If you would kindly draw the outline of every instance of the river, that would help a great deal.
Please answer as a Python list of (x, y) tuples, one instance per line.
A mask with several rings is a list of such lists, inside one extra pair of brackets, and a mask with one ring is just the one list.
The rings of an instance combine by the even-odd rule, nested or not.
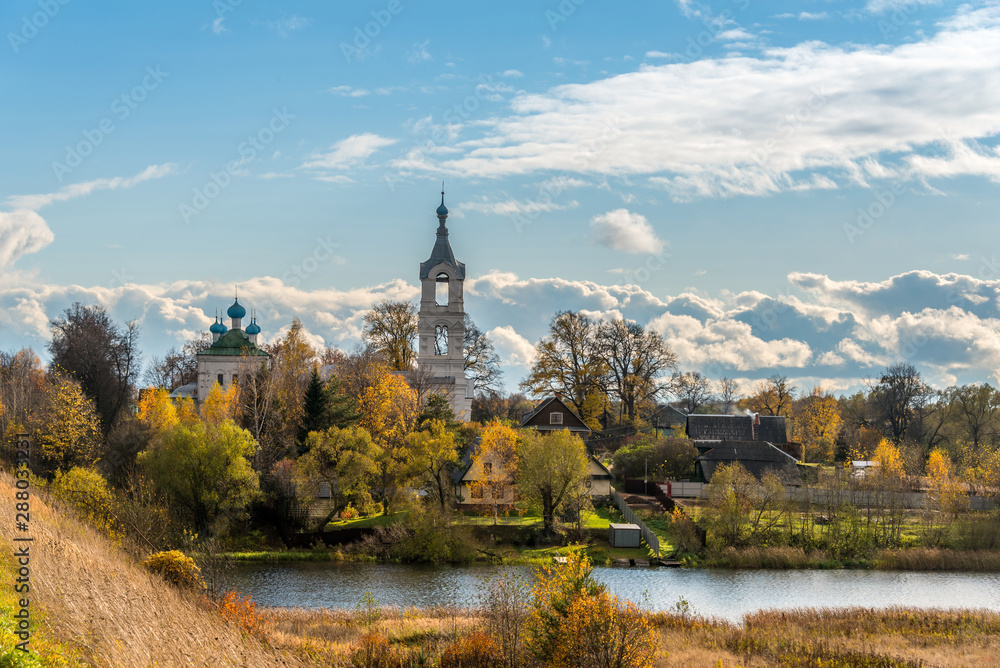
[[(825, 607), (836, 608), (856, 606), (875, 607), (902, 606), (946, 608), (987, 608), (1000, 611), (1000, 573), (914, 572), (852, 570), (747, 570), (596, 567), (593, 572), (598, 580), (607, 584), (611, 592), (655, 610), (669, 610), (683, 597), (694, 613), (739, 621), (746, 612), (767, 608)], [(225, 578), (227, 586), (250, 596), (260, 605), (315, 608), (353, 608), (365, 590), (370, 590), (381, 604), (409, 607), (475, 606), (485, 576), (496, 573), (495, 566), (428, 566), (370, 563), (295, 562), (274, 564), (241, 564)], [(530, 573), (532, 569), (520, 567), (523, 572)]]

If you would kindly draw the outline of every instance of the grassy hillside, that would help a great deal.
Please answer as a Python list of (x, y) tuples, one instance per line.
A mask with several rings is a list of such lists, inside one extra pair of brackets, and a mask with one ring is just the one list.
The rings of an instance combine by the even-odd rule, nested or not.
[[(90, 528), (62, 514), (33, 493), (31, 500), (30, 530), (26, 533), (34, 538), (31, 549), (31, 607), (33, 618), (41, 621), (31, 648), (58, 643), (91, 666), (300, 666), (294, 657), (268, 648), (221, 619), (217, 613), (200, 605), (197, 598), (167, 585), (160, 577), (149, 574), (108, 540)], [(15, 503), (13, 479), (5, 473), (0, 474), (0, 504), (9, 509), (8, 517), (12, 520)], [(12, 521), (0, 522), (0, 538), (3, 552), (11, 555), (15, 533)], [(8, 570), (4, 591), (13, 589)]]

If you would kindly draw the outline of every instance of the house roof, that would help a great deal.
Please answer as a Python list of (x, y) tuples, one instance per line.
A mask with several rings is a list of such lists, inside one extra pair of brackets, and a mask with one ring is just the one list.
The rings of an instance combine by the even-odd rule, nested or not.
[(798, 460), (769, 442), (749, 441), (726, 441), (696, 457), (696, 461), (700, 466), (705, 480), (709, 483), (718, 465), (723, 463), (740, 462), (750, 473), (760, 479), (766, 471), (782, 468), (790, 464), (796, 464)]
[(589, 459), (600, 468), (603, 473), (597, 474), (590, 476), (593, 478), (595, 477), (601, 479), (613, 479), (613, 475), (607, 467), (599, 460), (593, 455), (589, 455)]
[(465, 280), (465, 265), (457, 260), (450, 245), (445, 220), (447, 216), (439, 216), (440, 223), (436, 233), (436, 239), (431, 255), (427, 261), (420, 263), (420, 280), (427, 279), (432, 269), (443, 262), (454, 269), (456, 279)]
[(245, 354), (252, 356), (271, 357), (268, 353), (262, 350), (255, 344), (250, 341), (246, 333), (237, 329), (231, 329), (224, 334), (208, 348), (198, 352), (196, 356), (241, 356)]
[(682, 425), (686, 424), (688, 415), (673, 406), (668, 405), (664, 405), (657, 408), (652, 417), (654, 424), (661, 427), (665, 426)]
[(690, 439), (698, 441), (732, 441), (780, 443), (787, 443), (787, 438), (784, 416), (759, 416), (759, 425), (753, 425), (754, 416), (748, 415), (720, 415), (692, 414), (687, 416), (686, 431)]
[(458, 485), (469, 471), (472, 467), (474, 460), (474, 454), (481, 442), (481, 438), (477, 437), (465, 450), (458, 465), (452, 472), (451, 477), (454, 484)]
[[(567, 428), (571, 433), (590, 434), (592, 430), (583, 422), (581, 418), (558, 397), (550, 397), (541, 401), (533, 410), (522, 417), (519, 428), (534, 428), (540, 431), (559, 431)], [(542, 422), (534, 423), (542, 413), (549, 414), (555, 408), (568, 415), (570, 419), (565, 419), (561, 425), (553, 425)]]

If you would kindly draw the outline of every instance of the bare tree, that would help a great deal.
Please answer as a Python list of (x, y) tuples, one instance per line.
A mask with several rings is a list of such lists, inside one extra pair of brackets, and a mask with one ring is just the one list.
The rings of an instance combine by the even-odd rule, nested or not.
[(912, 364), (899, 362), (887, 367), (876, 382), (870, 379), (865, 383), (869, 392), (868, 399), (888, 436), (897, 444), (902, 441), (913, 416), (913, 406), (916, 399), (931, 390), (922, 381), (920, 374)]
[(688, 372), (680, 374), (675, 374), (672, 380), (673, 393), (679, 400), (684, 411), (689, 414), (695, 413), (698, 409), (713, 400), (710, 381), (699, 372)]
[(717, 382), (717, 395), (720, 406), (721, 413), (726, 414), (730, 414), (741, 396), (739, 392), (738, 385), (735, 380), (724, 377)]
[(758, 383), (756, 392), (746, 399), (747, 407), (751, 410), (766, 415), (777, 416), (787, 414), (797, 393), (797, 388), (788, 382), (788, 378), (776, 373), (769, 378)]
[(412, 303), (402, 301), (384, 300), (372, 308), (364, 317), (363, 337), (366, 342), (385, 353), (394, 370), (407, 371), (413, 367), (416, 357), (415, 345), (418, 332), (418, 320), (416, 308)]
[(140, 361), (137, 344), (139, 330), (137, 322), (132, 321), (121, 327), (112, 321), (102, 306), (85, 306), (78, 302), (64, 311), (63, 317), (49, 321), (53, 337), (48, 347), (52, 357), (51, 366), (67, 372), (80, 382), (84, 393), (94, 402), (105, 434), (109, 432), (128, 405), (134, 394)]
[(621, 403), (621, 412), (632, 422), (638, 417), (638, 409), (643, 403), (655, 401), (669, 386), (670, 377), (664, 378), (667, 373), (676, 367), (677, 357), (669, 348), (658, 333), (645, 330), (640, 324), (619, 319), (601, 324), (598, 330), (598, 350), (608, 369), (609, 387)]
[(499, 356), (495, 351), (494, 345), (490, 338), (477, 327), (468, 314), (465, 315), (465, 329), (463, 350), (464, 354), (464, 369), (466, 377), (471, 382), (476, 393), (499, 389), (501, 383), (502, 373)]

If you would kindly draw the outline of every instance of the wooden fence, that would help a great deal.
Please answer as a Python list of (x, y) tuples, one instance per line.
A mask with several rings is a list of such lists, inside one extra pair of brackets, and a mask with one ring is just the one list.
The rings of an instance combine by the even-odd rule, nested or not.
[(644, 539), (656, 558), (659, 558), (660, 554), (659, 539), (649, 528), (628, 506), (616, 490), (612, 487), (612, 497), (616, 505), (627, 522), (639, 526), (642, 538)]

